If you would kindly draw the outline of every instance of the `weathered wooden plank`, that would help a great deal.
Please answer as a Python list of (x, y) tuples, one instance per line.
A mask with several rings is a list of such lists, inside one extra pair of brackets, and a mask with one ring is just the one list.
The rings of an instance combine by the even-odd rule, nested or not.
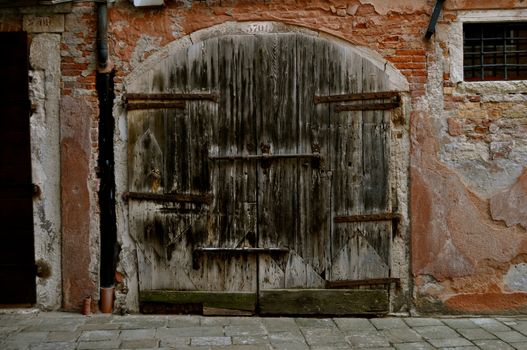
[[(191, 113), (189, 135), (194, 145), (188, 156), (193, 160), (193, 166), (190, 170), (190, 180), (191, 186), (203, 190), (208, 187), (213, 193), (215, 198), (209, 211), (209, 215), (215, 211), (217, 196), (221, 195), (216, 191), (212, 174), (214, 170), (211, 168), (207, 157), (209, 150), (215, 143), (214, 135), (216, 123), (215, 119), (220, 115), (218, 111), (219, 107), (206, 102), (192, 101), (188, 111)], [(218, 40), (194, 44), (187, 50), (188, 70), (187, 80), (191, 90), (204, 85), (211, 89), (217, 89), (218, 83), (218, 76), (212, 72), (217, 69), (219, 51), (218, 51)], [(193, 253), (193, 270), (191, 271), (192, 279), (198, 290), (211, 290), (220, 291), (225, 289), (225, 259), (211, 256), (201, 256), (197, 257)], [(212, 244), (217, 245), (220, 239), (214, 225), (209, 225), (209, 217), (202, 235), (198, 239), (194, 239), (189, 249), (193, 252), (196, 247)], [(196, 118), (203, 120), (206, 124), (198, 122)], [(196, 257), (200, 259), (195, 261)]]
[[(385, 122), (385, 117), (390, 111), (363, 111), (362, 128), (362, 182), (361, 186), (363, 195), (364, 214), (384, 212), (391, 212), (389, 197), (390, 189), (388, 185), (389, 165), (388, 167), (389, 154), (386, 133), (388, 126)], [(364, 279), (389, 277), (390, 269), (389, 247), (391, 240), (391, 221), (386, 221), (382, 222), (367, 222), (360, 224), (347, 224), (355, 228), (356, 239), (351, 241), (349, 252), (357, 252), (358, 274), (355, 279)], [(363, 58), (363, 74), (362, 87), (368, 91), (382, 91), (386, 89), (387, 83), (384, 72), (370, 62)]]
[[(382, 99), (386, 99), (400, 96), (400, 92), (396, 91), (379, 91), (375, 92), (361, 92), (344, 94), (320, 95), (316, 95), (314, 98), (314, 104), (335, 102), (356, 101), (362, 101)], [(357, 68), (358, 69), (354, 69), (355, 73), (361, 71)], [(335, 77), (338, 79), (340, 77)]]
[[(252, 66), (252, 43), (249, 38), (232, 36), (218, 39), (216, 49), (217, 55), (214, 59), (217, 63), (214, 69), (218, 71), (218, 87), (222, 92), (218, 105), (218, 114), (223, 117), (213, 121), (211, 154), (222, 155), (231, 153), (240, 154), (249, 154), (255, 151), (255, 121), (253, 117), (252, 90), (253, 79)], [(212, 171), (213, 188), (217, 196), (212, 213), (208, 246), (215, 246), (219, 248), (255, 247), (256, 225), (256, 164), (249, 164), (209, 161)], [(221, 255), (207, 257), (223, 263), (223, 274), (221, 284), (225, 290), (234, 290), (254, 291), (256, 287), (256, 256), (228, 256)], [(209, 279), (214, 283), (211, 275)]]
[(264, 290), (260, 291), (259, 305), (260, 313), (266, 315), (336, 315), (340, 316), (349, 315), (353, 315), (384, 314), (388, 312), (389, 305), (388, 294), (387, 290), (380, 289), (368, 290), (350, 289), (352, 290), (304, 289), (287, 289), (283, 290)]
[[(297, 106), (297, 88), (296, 84), (297, 74), (296, 40), (297, 36), (293, 34), (262, 34), (257, 36), (257, 51), (255, 59), (255, 68), (258, 77), (256, 86), (259, 105), (256, 115), (257, 119), (258, 142), (261, 146), (260, 154), (268, 153), (274, 156), (284, 154), (298, 154), (298, 130), (299, 118)], [(283, 158), (258, 167), (259, 247), (266, 247), (284, 246), (295, 250), (299, 249), (299, 221), (298, 182), (297, 177), (299, 160), (294, 158)], [(274, 279), (285, 281), (287, 287), (287, 279), (282, 276), (269, 276), (264, 273), (269, 270), (263, 264), (266, 260), (261, 260), (259, 280), (266, 280), (270, 284), (275, 285)], [(288, 271), (282, 270), (286, 275)]]
[(235, 310), (241, 310), (254, 312), (257, 298), (255, 293), (237, 292), (186, 291), (164, 290), (144, 290), (140, 292), (139, 299), (140, 303), (145, 302), (149, 302), (173, 304), (201, 304), (205, 308), (213, 308)]
[(238, 310), (221, 308), (209, 307), (203, 307), (202, 310), (202, 314), (205, 316), (250, 316), (254, 315), (255, 311), (250, 311)]
[[(317, 106), (312, 103), (312, 96), (327, 87), (331, 77), (327, 74), (329, 50), (327, 43), (313, 38), (297, 37), (297, 73), (298, 119), (299, 127), (298, 140), (300, 152), (318, 152), (322, 155), (319, 167), (310, 166), (304, 162), (298, 164), (298, 185), (299, 227), (295, 241), (295, 248), (302, 260), (297, 260), (300, 271), (305, 271), (306, 279), (302, 288), (321, 288), (324, 284), (324, 276), (330, 260), (330, 247), (329, 243), (330, 231), (330, 179), (328, 175), (328, 162), (331, 150), (328, 143), (329, 135), (329, 106)], [(320, 115), (316, 112), (320, 110), (324, 111)], [(287, 284), (288, 288), (293, 285)]]
[[(330, 117), (331, 133), (331, 146), (334, 151), (331, 162), (331, 168), (333, 172), (332, 181), (332, 216), (341, 215), (349, 215), (363, 212), (362, 177), (362, 154), (363, 150), (362, 137), (362, 113), (355, 111), (336, 113), (332, 108)], [(358, 276), (358, 260), (349, 246), (356, 235), (354, 228), (348, 225), (344, 226), (333, 225), (332, 221), (331, 252), (331, 267), (327, 276), (328, 280), (352, 279)], [(331, 94), (338, 96), (344, 91), (361, 97), (362, 85), (363, 63), (359, 56), (353, 54), (342, 57), (338, 56), (344, 66), (342, 74), (334, 79)]]
[(128, 131), (129, 129), (128, 146), (129, 182), (131, 191), (144, 192), (154, 192), (159, 193), (163, 192), (164, 187), (163, 178), (163, 163), (166, 152), (165, 145), (165, 136), (164, 132), (165, 114), (164, 110), (156, 110), (151, 112), (139, 111), (130, 112), (128, 118)]

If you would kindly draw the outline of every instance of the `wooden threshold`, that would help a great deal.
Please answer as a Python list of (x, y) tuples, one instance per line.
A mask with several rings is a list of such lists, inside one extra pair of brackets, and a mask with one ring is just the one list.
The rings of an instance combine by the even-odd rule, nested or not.
[(389, 294), (387, 289), (277, 289), (275, 290), (261, 290), (259, 300), (257, 300), (256, 293), (238, 292), (201, 291), (148, 290), (140, 292), (140, 302), (142, 310), (155, 310), (146, 313), (164, 313), (161, 311), (166, 309), (168, 313), (198, 313), (206, 315), (252, 315), (256, 313), (256, 306), (258, 302), (259, 315), (270, 315), (342, 316), (351, 315), (383, 315), (389, 312)]
[(383, 289), (362, 290), (356, 289), (340, 289), (336, 290), (320, 289), (284, 289), (280, 290), (260, 290), (259, 308), (261, 315), (333, 315), (337, 316), (352, 315), (379, 315), (388, 313), (389, 309), (389, 295), (387, 290)]
[(190, 305), (199, 306), (202, 312), (208, 314), (212, 314), (211, 310), (221, 310), (222, 314), (226, 314), (230, 312), (235, 315), (238, 312), (244, 314), (254, 314), (257, 300), (256, 293), (246, 292), (199, 291), (186, 291), (164, 290), (146, 290), (140, 292), (139, 300), (141, 304), (169, 304)]

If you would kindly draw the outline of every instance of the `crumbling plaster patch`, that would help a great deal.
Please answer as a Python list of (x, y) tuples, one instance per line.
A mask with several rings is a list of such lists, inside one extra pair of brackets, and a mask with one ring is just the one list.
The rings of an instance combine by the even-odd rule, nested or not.
[[(413, 271), (416, 278), (415, 298), (417, 306), (437, 308), (433, 311), (472, 312), (507, 312), (524, 309), (527, 304), (527, 295), (517, 292), (509, 293), (502, 280), (509, 266), (526, 252), (527, 244), (526, 230), (518, 226), (507, 227), (489, 216), (489, 199), (514, 184), (527, 165), (524, 146), (525, 139), (521, 124), (527, 112), (522, 97), (509, 95), (523, 91), (524, 82), (502, 82), (466, 83), (462, 81), (462, 28), (459, 23), (438, 25), (438, 32), (431, 43), (434, 52), (428, 57), (428, 78), (426, 96), (415, 103), (416, 110), (412, 119), (412, 165), (411, 198)], [(522, 194), (519, 188), (502, 193), (504, 197)], [(512, 285), (519, 275), (510, 273), (508, 283)], [(488, 113), (488, 120), (469, 113)], [(479, 127), (480, 136), (473, 133), (475, 127)], [(518, 104), (511, 108), (510, 102)], [(521, 210), (512, 215), (521, 215)]]
[(518, 179), (518, 181), (509, 189), (498, 194), (491, 198), (490, 203), (490, 209), (493, 220), (503, 220), (508, 227), (515, 225), (520, 225), (527, 230), (527, 168)]
[[(446, 44), (446, 52), (440, 53), (440, 57), (445, 57), (444, 67), (447, 67), (451, 82), (455, 85), (452, 91), (454, 97), (461, 98), (467, 95), (478, 96), (480, 101), (471, 104), (467, 103), (450, 111), (445, 111), (444, 119), (453, 118), (452, 123), (460, 119), (459, 123), (466, 124), (467, 120), (473, 124), (483, 123), (489, 130), (489, 136), (479, 139), (445, 133), (441, 148), (440, 159), (459, 174), (465, 184), (480, 197), (487, 199), (513, 185), (518, 177), (527, 165), (527, 139), (522, 135), (525, 122), (520, 120), (512, 121), (508, 118), (525, 118), (527, 111), (524, 93), (527, 89), (526, 81), (470, 82), (463, 82), (463, 23), (488, 22), (490, 17), (494, 21), (510, 21), (527, 20), (527, 10), (487, 10), (485, 11), (460, 11), (457, 15), (457, 20), (451, 24), (438, 26), (437, 40)], [(511, 103), (501, 108), (495, 108), (496, 103)], [(475, 118), (490, 120), (471, 121)], [(514, 130), (520, 131), (518, 135)]]
[(61, 245), (60, 196), (60, 162), (59, 137), (60, 123), (59, 119), (60, 83), (61, 76), (60, 69), (60, 34), (39, 34), (32, 37), (30, 49), (30, 95), (33, 111), (30, 121), (31, 128), (32, 172), (33, 183), (40, 187), (41, 193), (33, 201), (34, 220), (35, 258), (38, 263), (47, 265), (51, 272), (49, 277), (37, 278), (37, 304), (41, 309), (55, 310), (61, 307), (62, 284), (61, 279)]
[(427, 1), (403, 0), (392, 0), (388, 1), (384, 0), (358, 0), (362, 4), (369, 4), (373, 6), (378, 14), (385, 15), (391, 12), (394, 12), (402, 14), (407, 13), (429, 12), (430, 6)]
[(508, 271), (504, 278), (504, 286), (510, 291), (522, 291), (527, 292), (527, 263), (516, 264), (511, 266)]

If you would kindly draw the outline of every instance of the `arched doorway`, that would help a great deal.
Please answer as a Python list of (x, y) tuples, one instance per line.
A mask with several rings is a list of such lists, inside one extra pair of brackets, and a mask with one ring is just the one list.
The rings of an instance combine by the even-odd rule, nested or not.
[(341, 43), (320, 37), (310, 32), (269, 32), (256, 30), (213, 36), (176, 50), (139, 76), (127, 87), (126, 100), (128, 124), (129, 228), (138, 248), (139, 291), (144, 310), (157, 304), (173, 304), (179, 310), (217, 313), (326, 314), (382, 313), (388, 310), (388, 291), (392, 281), (390, 273), (390, 242), (398, 216), (393, 212), (390, 180), (390, 111), (400, 106), (400, 99), (386, 67)]

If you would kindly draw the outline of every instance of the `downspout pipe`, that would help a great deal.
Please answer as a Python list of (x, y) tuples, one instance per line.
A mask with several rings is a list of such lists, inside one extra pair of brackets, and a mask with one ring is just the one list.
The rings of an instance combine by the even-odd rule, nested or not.
[(115, 276), (115, 270), (118, 253), (115, 202), (115, 183), (113, 142), (114, 128), (113, 106), (114, 94), (114, 85), (113, 81), (114, 71), (108, 56), (108, 13), (107, 2), (97, 2), (97, 67), (96, 86), (99, 103), (99, 124), (98, 128), (99, 136), (98, 140), (99, 144), (98, 173), (100, 180), (99, 196), (100, 218), (100, 308), (103, 313), (111, 313), (113, 309), (113, 299)]
[(97, 5), (97, 55), (98, 71), (105, 71), (109, 64), (108, 53), (108, 7), (107, 2), (98, 2)]
[(435, 28), (439, 18), (443, 5), (443, 3), (447, 0), (436, 0), (436, 2), (427, 30), (425, 36), (426, 39), (430, 39), (431, 37), (435, 32)]

